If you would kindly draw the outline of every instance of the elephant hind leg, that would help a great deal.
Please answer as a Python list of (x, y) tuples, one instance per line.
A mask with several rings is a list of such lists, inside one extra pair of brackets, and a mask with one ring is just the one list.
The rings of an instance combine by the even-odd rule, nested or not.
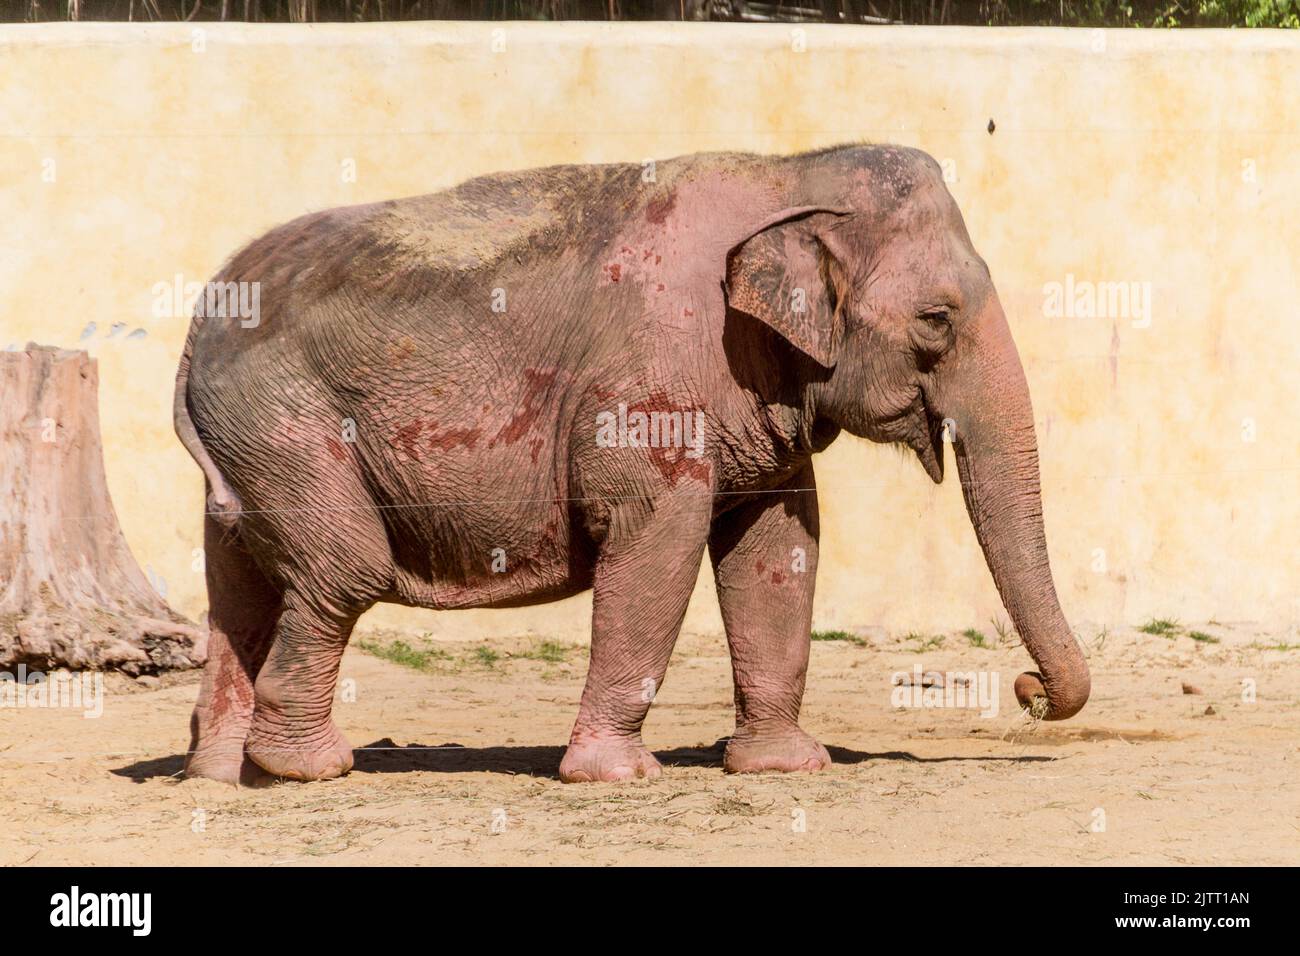
[(332, 708), (341, 660), (356, 620), (368, 605), (341, 606), (325, 603), (291, 588), (287, 593), (269, 655), (255, 683), (255, 712), (245, 745), (246, 753), (257, 765), (275, 777), (304, 781), (328, 779), (346, 774), (353, 766), (352, 747), (332, 720)]
[(394, 569), (390, 543), (381, 512), (373, 502), (358, 463), (338, 460), (334, 427), (324, 421), (295, 420), (274, 438), (256, 469), (249, 469), (235, 486), (246, 507), (240, 519), (240, 533), (284, 587), (268, 653), (254, 680), (252, 716), (243, 750), (253, 762), (274, 776), (297, 780), (325, 779), (345, 774), (352, 766), (352, 751), (331, 718), (341, 659), (356, 621), (364, 611), (393, 593)]
[(265, 775), (244, 755), (244, 744), (254, 713), (254, 683), (269, 650), (282, 601), (282, 592), (264, 575), (234, 533), (225, 530), (210, 514), (204, 524), (206, 579), (209, 598), (209, 626), (208, 655), (196, 704), (191, 717), (191, 741), (185, 769), (187, 777), (204, 777), (234, 784), (252, 784)]

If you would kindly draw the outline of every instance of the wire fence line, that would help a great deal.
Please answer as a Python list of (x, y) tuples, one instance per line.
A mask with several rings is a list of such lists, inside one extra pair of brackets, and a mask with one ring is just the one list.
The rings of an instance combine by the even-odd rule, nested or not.
[[(312, 506), (256, 509), (241, 508), (240, 515), (344, 513), (476, 506), (577, 504), (622, 501), (651, 501), (660, 496), (652, 494), (623, 495), (564, 496), (520, 498), (459, 498), (407, 503)], [(1099, 481), (1142, 479), (1179, 479), (1205, 477), (1223, 477), (1253, 474), (1286, 474), (1300, 472), (1300, 466), (1279, 466), (1274, 467), (1155, 472), (1118, 472), (1084, 475), (1068, 475), (1073, 479)], [(742, 490), (673, 493), (667, 497), (677, 501), (693, 498), (706, 499), (814, 493), (820, 491), (817, 486), (791, 488), (783, 487)], [(890, 480), (835, 486), (835, 493), (896, 487), (897, 482)], [(83, 521), (97, 520), (103, 516), (103, 511), (75, 516), (62, 516), (63, 520)], [(1009, 477), (983, 480), (974, 483), (986, 487), (1003, 482), (1018, 483), (1021, 479)], [(224, 516), (226, 511), (203, 511), (204, 516)]]

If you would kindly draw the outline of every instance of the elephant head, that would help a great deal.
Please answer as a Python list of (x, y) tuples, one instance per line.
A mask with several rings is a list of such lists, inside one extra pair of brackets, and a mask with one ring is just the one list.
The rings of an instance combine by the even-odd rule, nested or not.
[(952, 443), (967, 510), (999, 594), (1039, 671), (1019, 676), (1014, 689), (1020, 703), (1046, 719), (1066, 719), (1081, 710), (1091, 690), (1087, 665), (1059, 606), (1049, 564), (1042, 516), (1037, 445), (1027, 381), (986, 264), (976, 253), (937, 163), (923, 152), (893, 147), (860, 147), (794, 158), (782, 186), (790, 204), (730, 249), (725, 285), (729, 306), (761, 320), (820, 367), (807, 386), (816, 415), (862, 438), (911, 447), (934, 482), (943, 481), (945, 435)]

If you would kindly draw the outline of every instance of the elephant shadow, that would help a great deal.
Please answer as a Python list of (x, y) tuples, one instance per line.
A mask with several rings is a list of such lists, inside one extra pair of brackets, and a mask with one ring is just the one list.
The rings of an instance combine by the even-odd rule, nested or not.
[[(354, 750), (354, 773), (498, 773), (559, 780), (558, 770), (565, 748), (561, 746), (509, 746), (469, 747), (458, 743), (398, 745), (388, 737)], [(853, 765), (875, 760), (892, 760), (928, 763), (959, 761), (1001, 762), (1039, 762), (1054, 759), (1047, 756), (954, 756), (920, 757), (906, 751), (868, 752), (828, 745), (827, 750), (836, 765)], [(655, 755), (665, 767), (721, 768), (728, 738), (722, 738), (711, 744), (657, 751)], [(141, 783), (158, 778), (181, 778), (186, 755), (177, 754), (135, 762), (112, 770), (113, 774)]]
[[(388, 738), (354, 751), (354, 773), (385, 773), (421, 771), (444, 773), (464, 773), (481, 772), (519, 774), (548, 779), (559, 779), (558, 770), (565, 748), (561, 746), (508, 746), (475, 748), (453, 743), (432, 746), (419, 744), (397, 746)], [(1050, 761), (1051, 757), (1027, 756), (999, 756), (977, 757), (954, 756), (920, 757), (906, 751), (866, 752), (838, 746), (827, 746), (834, 764), (853, 765), (875, 760), (896, 760), (929, 763), (965, 760), (1027, 762)], [(728, 738), (720, 738), (712, 744), (655, 751), (654, 756), (666, 767), (693, 767), (721, 769)]]

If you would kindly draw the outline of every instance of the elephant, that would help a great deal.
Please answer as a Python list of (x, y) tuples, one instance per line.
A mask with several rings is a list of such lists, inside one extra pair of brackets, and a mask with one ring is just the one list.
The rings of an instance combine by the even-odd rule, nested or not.
[(937, 162), (923, 151), (891, 145), (850, 144), (791, 155), (700, 153), (654, 163), (566, 165), (487, 175), (430, 195), (324, 210), (276, 227), (232, 256), (209, 285), (256, 289), (261, 314), (234, 322), (221, 303), (196, 306), (176, 377), (176, 433), (204, 473), (209, 652), (192, 718), (187, 774), (239, 783), (262, 775), (307, 781), (348, 773), (354, 755), (330, 716), (342, 655), (358, 616), (379, 601), (432, 609), (521, 607), (593, 591), (589, 671), (559, 775), (566, 782), (618, 781), (662, 774), (640, 731), (664, 674), (706, 551), (711, 561), (732, 664), (736, 722), (722, 759), (726, 772), (815, 771), (831, 764), (826, 748), (798, 726), (809, 655), (820, 524), (813, 459), (841, 433), (911, 449), (935, 484), (944, 478), (944, 446), (951, 443), (969, 517), (1001, 600), (1038, 669), (1014, 681), (1018, 702), (1048, 721), (1074, 716), (1090, 695), (1089, 670), (1057, 599), (1045, 541), (1034, 420), (1026, 378), (987, 266), (975, 250)]

